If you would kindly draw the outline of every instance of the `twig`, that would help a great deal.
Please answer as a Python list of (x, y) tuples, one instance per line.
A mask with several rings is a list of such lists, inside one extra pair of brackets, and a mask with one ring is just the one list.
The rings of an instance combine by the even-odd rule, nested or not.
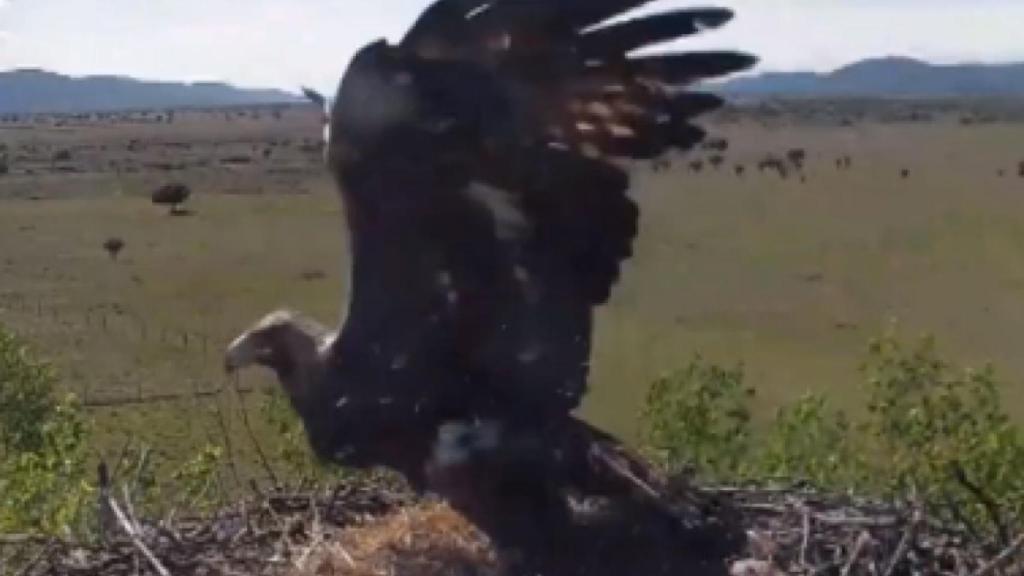
[(1024, 533), (1022, 533), (999, 554), (972, 574), (972, 576), (986, 576), (991, 574), (1013, 558), (1024, 546)]
[(216, 411), (217, 415), (217, 421), (222, 435), (225, 448), (227, 454), (229, 467), (232, 473), (232, 476), (237, 486), (242, 486), (234, 455), (233, 445), (230, 438), (230, 434), (226, 423), (220, 399), (218, 399)]
[(112, 511), (109, 506), (110, 487), (111, 479), (108, 467), (105, 461), (101, 459), (97, 467), (98, 485), (100, 495), (98, 503), (98, 522), (101, 541), (106, 542), (109, 536), (113, 526), (114, 520)]
[(869, 533), (862, 531), (857, 538), (853, 549), (841, 573), (841, 576), (849, 576), (855, 563), (859, 558), (870, 539)]
[(314, 496), (309, 496), (309, 504), (312, 515), (311, 537), (309, 545), (300, 556), (295, 563), (296, 569), (303, 570), (306, 562), (315, 549), (318, 548), (324, 539), (323, 531), (321, 525), (319, 513)]
[(884, 573), (884, 576), (892, 576), (895, 572), (896, 568), (908, 552), (912, 543), (916, 536), (917, 529), (921, 521), (923, 516), (919, 508), (915, 508), (911, 518)]
[(26, 576), (45, 556), (49, 551), (51, 543), (44, 544), (37, 554), (30, 559), (19, 571), (14, 574), (14, 576)]
[(899, 523), (899, 519), (893, 516), (881, 516), (877, 517), (857, 516), (844, 517), (832, 515), (818, 514), (814, 514), (815, 521), (828, 526), (857, 526), (865, 528), (882, 528), (893, 527)]
[(985, 510), (991, 521), (995, 527), (1001, 544), (1005, 547), (1010, 545), (1010, 541), (1009, 532), (999, 512), (998, 504), (979, 486), (968, 478), (967, 473), (959, 462), (954, 462), (952, 465), (954, 477), (963, 487), (975, 497)]
[(122, 466), (126, 460), (132, 443), (132, 437), (127, 437), (115, 462), (114, 471), (109, 475), (116, 478), (119, 474)]
[(802, 567), (808, 567), (807, 556), (810, 541), (811, 523), (811, 513), (809, 508), (805, 502), (802, 506), (802, 534), (801, 545), (799, 553), (799, 561)]
[(966, 517), (961, 510), (948, 491), (944, 491), (942, 495), (946, 509), (951, 513), (953, 518), (960, 526), (965, 534), (977, 542), (982, 542), (984, 539), (978, 530), (973, 521)]
[(114, 513), (116, 518), (139, 552), (143, 554), (156, 572), (161, 576), (171, 576), (171, 574), (167, 569), (144, 543), (138, 533), (114, 499), (111, 496), (108, 501), (111, 508)]
[(251, 425), (245, 399), (239, 388), (239, 378), (237, 374), (231, 379), (232, 388), (237, 396), (244, 427), (250, 440), (254, 447), (261, 465), (273, 483), (275, 489), (280, 488), (280, 482), (263, 449)]
[(141, 532), (141, 527), (136, 516), (129, 489), (127, 483), (122, 483), (122, 492), (125, 504), (124, 511), (127, 518), (130, 522), (135, 532)]
[(0, 534), (0, 546), (19, 546), (25, 544), (37, 543), (37, 544), (49, 542), (49, 538), (43, 536), (28, 534)]

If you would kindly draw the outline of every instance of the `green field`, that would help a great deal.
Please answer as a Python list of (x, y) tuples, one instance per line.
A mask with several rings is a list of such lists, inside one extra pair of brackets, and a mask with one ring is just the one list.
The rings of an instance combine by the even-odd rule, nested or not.
[[(645, 166), (636, 167), (636, 195), (644, 213), (637, 251), (609, 305), (600, 311), (593, 362), (593, 386), (584, 414), (616, 432), (632, 437), (646, 382), (700, 354), (723, 363), (745, 362), (763, 414), (809, 390), (825, 391), (842, 401), (858, 394), (858, 364), (868, 341), (894, 321), (903, 335), (935, 334), (945, 355), (977, 366), (991, 360), (1004, 376), (1010, 409), (1024, 416), (1024, 360), (1019, 341), (1024, 329), (1024, 178), (1017, 176), (1017, 163), (1024, 159), (1024, 124), (1011, 122), (964, 125), (952, 113), (914, 124), (865, 119), (850, 126), (793, 118), (769, 121), (750, 113), (711, 121), (709, 130), (732, 141), (723, 170), (687, 171), (688, 158), (675, 158), (672, 170), (654, 173)], [(267, 310), (287, 304), (331, 323), (338, 317), (345, 284), (345, 250), (339, 208), (329, 180), (318, 168), (318, 152), (299, 148), (320, 135), (314, 110), (293, 109), (278, 121), (268, 117), (226, 120), (221, 112), (180, 113), (173, 124), (127, 123), (40, 124), (0, 127), (0, 142), (8, 145), (12, 173), (0, 177), (0, 319), (56, 363), (70, 388), (92, 400), (212, 389), (224, 383), (219, 352), (230, 338)], [(209, 433), (209, 423), (194, 424), (196, 411), (208, 414), (211, 400), (95, 410), (97, 424), (112, 441), (132, 435), (166, 444)], [(148, 191), (172, 178), (194, 186), (190, 216), (174, 217), (149, 202)], [(796, 146), (809, 151), (804, 180), (759, 173), (752, 164), (769, 153), (781, 154)], [(113, 261), (100, 246), (111, 235), (125, 239), (126, 249)], [(846, 154), (854, 159), (851, 171), (836, 170), (834, 158)], [(51, 159), (54, 150), (72, 150), (66, 166)], [(250, 373), (243, 384), (260, 386), (269, 380)], [(743, 178), (732, 171), (737, 162), (748, 166)], [(170, 169), (155, 166), (168, 162), (184, 164)], [(243, 154), (251, 160), (221, 162)]]

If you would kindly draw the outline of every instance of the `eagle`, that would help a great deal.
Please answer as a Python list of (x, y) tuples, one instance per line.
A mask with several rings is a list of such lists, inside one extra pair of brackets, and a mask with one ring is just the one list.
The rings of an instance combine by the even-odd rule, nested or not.
[[(643, 48), (722, 26), (734, 16), (727, 8), (682, 9), (630, 17), (646, 0), (438, 0), (426, 8), (397, 45), (378, 39), (355, 53), (327, 110), (325, 162), (340, 192), (351, 259), (349, 294), (340, 327), (332, 330), (293, 310), (277, 310), (260, 319), (229, 345), (224, 363), (231, 372), (256, 364), (275, 372), (319, 457), (353, 467), (384, 467), (402, 474), (416, 490), (441, 496), (489, 535), (498, 548), (518, 553), (531, 573), (572, 574), (685, 573), (716, 574), (724, 548), (693, 500), (670, 495), (670, 486), (619, 441), (575, 415), (587, 388), (595, 308), (607, 303), (638, 232), (639, 210), (630, 195), (630, 172), (637, 163), (698, 145), (706, 134), (691, 121), (723, 104), (718, 96), (689, 89), (696, 83), (749, 68), (756, 58), (733, 51), (636, 53)], [(582, 552), (603, 552), (598, 563), (581, 562)]]

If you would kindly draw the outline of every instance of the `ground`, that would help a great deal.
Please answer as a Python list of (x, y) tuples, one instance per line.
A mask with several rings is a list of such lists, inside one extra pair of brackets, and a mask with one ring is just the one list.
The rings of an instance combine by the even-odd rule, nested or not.
[[(720, 115), (707, 122), (709, 131), (732, 142), (722, 169), (694, 172), (687, 164), (712, 153), (705, 151), (674, 158), (668, 171), (637, 165), (635, 195), (644, 212), (636, 253), (609, 305), (599, 312), (593, 363), (593, 390), (584, 408), (587, 418), (631, 438), (647, 381), (686, 363), (696, 352), (725, 363), (744, 362), (762, 414), (812, 389), (842, 400), (858, 395), (858, 366), (868, 341), (894, 322), (905, 336), (934, 333), (947, 355), (978, 366), (991, 360), (1005, 377), (1008, 406), (1024, 415), (1024, 360), (1017, 337), (1024, 329), (1024, 177), (1018, 177), (1018, 162), (1024, 161), (1024, 121), (1001, 105), (988, 114), (957, 105), (920, 105), (923, 116), (895, 114), (910, 107), (864, 105), (850, 113), (835, 104), (810, 102), (788, 108), (764, 107)], [(269, 309), (289, 305), (332, 324), (338, 318), (346, 282), (344, 232), (332, 183), (320, 167), (318, 110), (300, 106), (281, 110), (178, 111), (171, 122), (139, 113), (111, 118), (62, 119), (39, 117), (0, 125), (0, 157), (6, 156), (11, 169), (0, 180), (0, 319), (56, 363), (69, 387), (91, 403), (216, 389), (225, 384), (220, 353), (228, 340)], [(210, 417), (225, 396), (95, 409), (97, 423), (112, 447), (131, 437), (152, 439), (165, 449), (211, 434)], [(195, 192), (178, 217), (149, 201), (151, 191), (169, 181), (185, 181)], [(806, 168), (785, 178), (755, 169), (759, 159), (799, 147), (807, 150)], [(237, 397), (230, 410), (219, 411), (229, 430), (241, 431)], [(116, 260), (102, 246), (115, 235), (126, 243)], [(265, 376), (244, 375), (244, 388), (266, 384)], [(836, 157), (850, 155), (852, 169), (836, 169)]]

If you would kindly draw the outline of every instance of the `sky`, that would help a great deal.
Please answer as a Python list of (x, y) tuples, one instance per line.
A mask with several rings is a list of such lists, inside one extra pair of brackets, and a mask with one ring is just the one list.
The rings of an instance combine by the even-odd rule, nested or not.
[[(382, 37), (397, 41), (428, 0), (0, 0), (0, 70), (34, 66), (72, 75), (115, 74), (162, 80), (221, 80), (248, 87), (276, 87), (294, 91), (303, 84), (331, 93), (353, 52), (368, 41)], [(1024, 42), (1020, 39), (1024, 13), (1024, 0), (721, 0), (706, 0), (698, 4), (734, 7), (738, 18), (724, 29), (686, 40), (682, 45), (695, 49), (741, 49), (761, 56), (760, 71), (829, 70), (863, 58), (890, 55), (910, 56), (939, 63), (1024, 61)], [(660, 0), (642, 11), (699, 5), (688, 0)]]

